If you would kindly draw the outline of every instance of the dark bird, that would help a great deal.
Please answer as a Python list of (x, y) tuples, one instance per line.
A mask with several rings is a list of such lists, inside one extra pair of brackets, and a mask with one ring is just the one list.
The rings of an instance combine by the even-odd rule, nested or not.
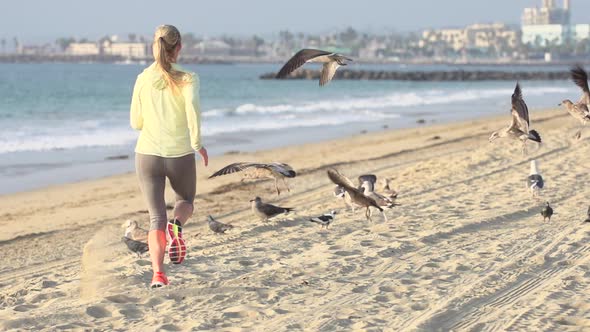
[(367, 220), (372, 221), (370, 207), (373, 207), (377, 209), (382, 212), (384, 218), (387, 222), (387, 218), (383, 210), (377, 203), (374, 199), (366, 196), (359, 190), (356, 188), (350, 180), (336, 170), (334, 169), (329, 169), (327, 172), (328, 176), (332, 182), (342, 187), (347, 192), (351, 199), (352, 203), (366, 208), (366, 213), (365, 213)]
[(328, 227), (334, 219), (335, 215), (336, 215), (336, 211), (332, 210), (330, 213), (321, 215), (322, 216), (314, 217), (309, 219), (310, 221), (321, 225), (321, 227), (325, 227), (327, 229)]
[(531, 191), (533, 197), (535, 197), (539, 195), (541, 190), (544, 186), (544, 182), (542, 177), (539, 173), (537, 168), (537, 164), (536, 160), (532, 160), (530, 164), (530, 173), (528, 177), (527, 178), (527, 185), (528, 187)]
[[(584, 127), (590, 119), (590, 113), (589, 109), (590, 105), (590, 90), (588, 84), (588, 77), (587, 73), (582, 66), (578, 65), (570, 70), (572, 80), (576, 85), (582, 89), (582, 95), (579, 101), (575, 103), (568, 99), (563, 100), (559, 105), (565, 107), (569, 114), (580, 122)], [(579, 139), (581, 138), (581, 129), (574, 134), (574, 138)]]
[(290, 190), (285, 178), (292, 178), (296, 177), (296, 173), (289, 164), (275, 162), (271, 163), (260, 163), (240, 162), (231, 164), (221, 169), (213, 174), (209, 178), (225, 175), (238, 172), (243, 172), (244, 176), (242, 180), (243, 181), (248, 178), (252, 179), (269, 178), (275, 180), (275, 186), (277, 194), (280, 195), (280, 191), (278, 185), (278, 180), (281, 179), (289, 192)]
[(488, 141), (492, 142), (498, 138), (509, 137), (513, 139), (519, 139), (522, 143), (522, 150), (523, 154), (527, 154), (527, 149), (526, 144), (528, 140), (534, 141), (541, 144), (541, 138), (538, 132), (529, 128), (530, 124), (528, 108), (523, 99), (522, 92), (519, 84), (517, 83), (513, 94), (512, 95), (512, 106), (511, 111), (512, 119), (510, 125), (498, 131), (492, 133)]
[(148, 245), (147, 243), (142, 242), (133, 240), (123, 236), (122, 239), (123, 241), (127, 246), (129, 250), (135, 253), (140, 257), (141, 257), (141, 255), (149, 250)]
[(340, 54), (313, 49), (303, 49), (296, 53), (281, 69), (276, 76), (277, 79), (285, 78), (291, 73), (308, 62), (312, 62), (323, 63), (323, 67), (321, 73), (319, 85), (323, 86), (331, 81), (337, 69), (341, 66), (347, 66), (347, 61), (351, 61), (353, 60)]
[(232, 229), (235, 227), (232, 225), (223, 223), (216, 220), (210, 215), (206, 218), (208, 218), (208, 225), (211, 231), (218, 234), (223, 234), (227, 231)]
[(272, 218), (277, 216), (281, 214), (287, 214), (293, 210), (293, 208), (289, 208), (281, 207), (266, 203), (262, 202), (261, 197), (255, 197), (254, 199), (250, 200), (253, 213), (257, 216), (263, 221), (265, 222)]
[(589, 206), (587, 213), (587, 217), (585, 221), (583, 222), (590, 222), (590, 208)]
[(545, 222), (548, 218), (549, 223), (551, 220), (551, 218), (553, 214), (553, 210), (549, 203), (550, 202), (546, 202), (546, 206), (542, 209), (541, 214), (543, 217)]

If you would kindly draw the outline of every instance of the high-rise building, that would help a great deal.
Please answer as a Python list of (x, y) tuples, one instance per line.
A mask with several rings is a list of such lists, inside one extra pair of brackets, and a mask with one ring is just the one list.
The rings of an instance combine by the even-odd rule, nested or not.
[(570, 26), (570, 17), (571, 5), (570, 0), (563, 0), (563, 6), (558, 8), (554, 0), (543, 0), (541, 8), (525, 8), (522, 17), (522, 43), (540, 46), (545, 46), (548, 44), (561, 44), (565, 41), (577, 37), (571, 32), (576, 30), (575, 27)]

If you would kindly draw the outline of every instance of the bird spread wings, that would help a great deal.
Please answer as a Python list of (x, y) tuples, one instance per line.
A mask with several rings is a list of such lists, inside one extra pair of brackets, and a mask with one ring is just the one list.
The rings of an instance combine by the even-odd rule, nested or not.
[(519, 84), (517, 82), (514, 92), (512, 96), (512, 108), (511, 112), (513, 117), (513, 122), (516, 121), (523, 132), (528, 133), (529, 131), (529, 124), (530, 126), (528, 108), (523, 98), (521, 89)]
[(341, 66), (335, 61), (331, 61), (333, 62), (324, 63), (321, 73), (319, 85), (323, 86), (332, 80), (336, 72), (336, 70)]
[(361, 188), (365, 188), (366, 192), (373, 192), (376, 184), (377, 178), (375, 175), (371, 174), (365, 174), (367, 175), (362, 175), (358, 177), (359, 187), (356, 189), (361, 190)]
[(296, 53), (281, 69), (276, 76), (276, 78), (284, 78), (311, 59), (321, 56), (327, 56), (333, 53), (324, 51), (312, 49), (303, 49)]
[(588, 77), (586, 72), (583, 67), (579, 65), (570, 70), (572, 79), (575, 84), (582, 89), (583, 93), (581, 98), (579, 102), (587, 105), (590, 104), (590, 89), (588, 83)]
[(267, 164), (263, 163), (257, 163), (242, 162), (231, 164), (221, 169), (213, 174), (209, 178), (230, 174), (243, 171), (248, 169), (255, 168), (264, 168), (277, 173), (281, 174), (286, 177), (295, 177), (296, 173), (290, 165), (283, 163), (271, 163)]

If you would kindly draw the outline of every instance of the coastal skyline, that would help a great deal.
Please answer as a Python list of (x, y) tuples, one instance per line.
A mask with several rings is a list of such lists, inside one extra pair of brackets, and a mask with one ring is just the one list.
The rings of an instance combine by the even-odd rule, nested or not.
[[(523, 8), (541, 5), (541, 0), (520, 1), (516, 7), (511, 0), (499, 0), (492, 3), (486, 3), (463, 0), (438, 1), (424, 0), (391, 3), (385, 0), (371, 1), (371, 6), (358, 2), (347, 4), (334, 9), (332, 3), (318, 3), (308, 0), (299, 1), (295, 13), (288, 13), (294, 7), (286, 3), (267, 0), (260, 0), (248, 5), (236, 1), (224, 0), (197, 4), (186, 0), (178, 2), (172, 11), (157, 10), (159, 3), (155, 1), (137, 1), (117, 2), (113, 0), (80, 3), (63, 0), (57, 0), (49, 3), (39, 2), (32, 11), (30, 2), (1, 2), (0, 39), (17, 37), (24, 43), (52, 42), (58, 37), (97, 38), (106, 35), (135, 33), (149, 36), (157, 25), (164, 23), (176, 24), (182, 32), (191, 32), (200, 36), (235, 35), (251, 35), (272, 36), (283, 30), (310, 33), (321, 33), (351, 26), (357, 29), (374, 33), (387, 33), (393, 31), (419, 31), (423, 29), (459, 26), (482, 22), (504, 22), (510, 24), (519, 24)], [(590, 3), (573, 0), (572, 22), (587, 22), (584, 13), (590, 11)], [(10, 13), (26, 13), (26, 15), (14, 15)], [(330, 17), (324, 13), (333, 13)], [(420, 13), (418, 20), (416, 13)]]

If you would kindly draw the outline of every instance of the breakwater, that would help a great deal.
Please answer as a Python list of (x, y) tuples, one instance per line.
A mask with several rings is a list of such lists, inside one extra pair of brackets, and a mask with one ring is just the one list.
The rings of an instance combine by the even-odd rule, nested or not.
[[(335, 79), (360, 80), (386, 80), (409, 81), (479, 81), (502, 80), (566, 80), (570, 78), (569, 72), (565, 71), (520, 71), (516, 72), (504, 71), (455, 70), (449, 71), (384, 71), (362, 70), (338, 70), (335, 75)], [(317, 80), (320, 76), (320, 70), (315, 70), (303, 69), (293, 73), (286, 79), (302, 79)], [(260, 76), (260, 79), (275, 79), (276, 73), (268, 73)]]

